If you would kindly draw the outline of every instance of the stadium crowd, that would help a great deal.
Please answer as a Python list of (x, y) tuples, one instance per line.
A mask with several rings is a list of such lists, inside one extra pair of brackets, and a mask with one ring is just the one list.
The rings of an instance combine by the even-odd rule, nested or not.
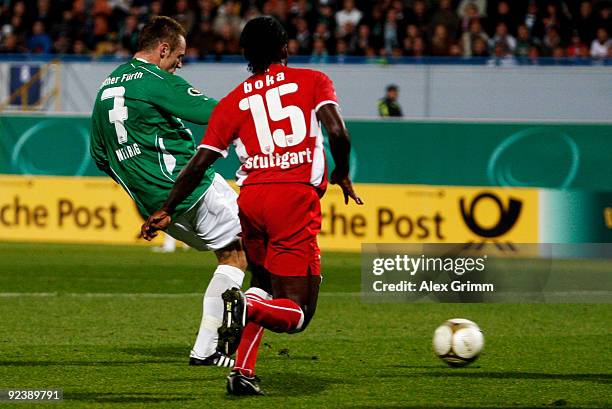
[(561, 57), (612, 59), (612, 2), (604, 0), (315, 0), (29, 0), (0, 0), (0, 53), (27, 53), (129, 56), (135, 52), (139, 29), (154, 15), (169, 15), (181, 23), (188, 34), (187, 59), (220, 59), (223, 55), (240, 53), (238, 41), (240, 32), (248, 20), (262, 14), (274, 15), (289, 32), (289, 50), (292, 55), (308, 56), (313, 62), (324, 62), (330, 56), (398, 57), (405, 56), (421, 57), (432, 56), (514, 58)]

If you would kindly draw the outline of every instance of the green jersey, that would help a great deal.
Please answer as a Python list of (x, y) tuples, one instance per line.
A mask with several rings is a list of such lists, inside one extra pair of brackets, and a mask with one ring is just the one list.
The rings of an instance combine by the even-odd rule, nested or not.
[[(195, 153), (195, 143), (190, 130), (184, 126), (182, 119), (201, 124), (207, 123), (216, 101), (205, 96), (179, 76), (163, 71), (155, 65), (140, 59), (133, 59), (115, 69), (103, 82), (97, 95), (92, 115), (91, 154), (98, 167), (110, 176), (125, 189), (135, 202), (142, 216), (147, 217), (163, 205), (180, 171)], [(213, 168), (209, 168), (198, 186), (191, 195), (176, 208), (173, 217), (182, 214), (195, 205), (204, 194), (212, 182), (215, 173)]]

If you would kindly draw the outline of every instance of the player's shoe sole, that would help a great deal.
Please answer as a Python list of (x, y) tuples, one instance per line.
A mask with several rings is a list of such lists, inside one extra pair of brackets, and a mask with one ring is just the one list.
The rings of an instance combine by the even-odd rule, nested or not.
[(226, 388), (228, 394), (238, 396), (258, 396), (265, 395), (261, 389), (259, 385), (259, 378), (255, 376), (253, 377), (247, 377), (243, 375), (236, 371), (232, 371), (227, 378), (227, 383)]
[(201, 359), (194, 357), (190, 357), (189, 362), (189, 366), (213, 366), (230, 368), (234, 366), (234, 360), (228, 356), (220, 352), (217, 351), (205, 359)]
[(224, 311), (223, 322), (218, 331), (219, 338), (218, 341), (218, 350), (228, 356), (234, 354), (238, 347), (246, 321), (247, 315), (247, 307), (246, 300), (243, 293), (237, 288), (227, 289), (222, 295), (224, 305)]

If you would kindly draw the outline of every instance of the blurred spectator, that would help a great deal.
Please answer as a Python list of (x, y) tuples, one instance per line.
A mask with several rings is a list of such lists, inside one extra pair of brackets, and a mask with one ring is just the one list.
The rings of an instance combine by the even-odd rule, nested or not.
[(365, 56), (367, 50), (371, 47), (370, 36), (370, 27), (366, 24), (361, 24), (358, 28), (357, 39), (356, 37), (354, 54), (358, 56)]
[(77, 39), (74, 43), (72, 49), (72, 54), (77, 55), (85, 55), (89, 53), (89, 51), (84, 41)]
[(348, 50), (348, 46), (345, 40), (341, 39), (338, 39), (336, 45), (336, 53), (337, 61), (340, 63), (344, 62), (346, 58)]
[(452, 8), (451, 0), (440, 0), (439, 2), (438, 9), (434, 13), (431, 20), (430, 25), (433, 29), (433, 31), (438, 30), (438, 25), (443, 25), (446, 27), (447, 35), (450, 37), (455, 38), (457, 34), (457, 30), (459, 29), (459, 18), (455, 13)]
[(230, 24), (225, 24), (221, 29), (220, 33), (218, 33), (218, 37), (224, 44), (225, 49), (224, 53), (229, 54), (240, 54), (239, 38), (239, 34), (234, 30)]
[(536, 45), (529, 47), (529, 51), (528, 58), (527, 62), (532, 65), (536, 65), (539, 63), (540, 53), (539, 49)]
[(131, 54), (135, 53), (137, 49), (138, 43), (138, 36), (139, 34), (137, 17), (133, 15), (130, 15), (126, 17), (124, 24), (120, 30), (119, 33), (120, 42), (121, 46)]
[(19, 38), (14, 33), (10, 33), (4, 37), (3, 41), (0, 47), (0, 53), (5, 54), (16, 54), (25, 52), (27, 50), (19, 42)]
[(595, 36), (595, 19), (593, 15), (593, 9), (592, 5), (590, 1), (580, 1), (579, 13), (575, 19), (574, 25), (579, 35), (582, 42), (590, 42)]
[(429, 33), (429, 26), (430, 22), (429, 11), (426, 4), (423, 0), (414, 0), (412, 8), (406, 17), (406, 22), (409, 24), (414, 24), (418, 28), (421, 33)]
[(516, 47), (514, 51), (515, 56), (520, 57), (528, 57), (530, 48), (534, 45), (540, 41), (532, 39), (530, 35), (529, 30), (525, 24), (522, 24), (518, 26), (517, 30)]
[(605, 28), (601, 27), (597, 29), (597, 37), (592, 41), (590, 49), (590, 54), (592, 58), (603, 58), (607, 56), (609, 47), (612, 46), (612, 40), (609, 39), (608, 31)]
[(477, 38), (474, 42), (472, 46), (472, 50), (471, 53), (472, 57), (476, 57), (480, 58), (484, 57), (488, 57), (491, 55), (488, 51), (488, 45), (486, 41), (485, 40), (481, 38)]
[(47, 54), (51, 52), (52, 48), (52, 41), (50, 36), (46, 33), (44, 25), (42, 21), (36, 21), (32, 28), (32, 35), (29, 39), (27, 45), (30, 52), (37, 54)]
[(111, 8), (114, 12), (116, 12), (124, 17), (131, 13), (130, 12), (132, 0), (107, 0), (108, 3)]
[(487, 65), (494, 66), (512, 66), (516, 65), (516, 61), (509, 48), (506, 42), (501, 41), (494, 44), (493, 54), (489, 60), (488, 59)]
[(458, 57), (462, 57), (464, 54), (463, 49), (460, 43), (453, 43), (450, 45), (449, 52), (449, 56), (457, 58)]
[(310, 62), (315, 63), (324, 63), (328, 61), (328, 52), (324, 40), (320, 38), (315, 38), (313, 45), (313, 53), (312, 51)]
[[(331, 33), (336, 33), (336, 19), (334, 13), (334, 9), (332, 8), (332, 4), (331, 0), (317, 0), (320, 2), (318, 11), (319, 15), (317, 19), (317, 25), (322, 23), (326, 25)], [(267, 14), (264, 10), (263, 14)], [(269, 1), (264, 4), (270, 3)]]
[(203, 58), (214, 50), (215, 36), (212, 30), (212, 22), (209, 20), (202, 20), (199, 25), (199, 28), (193, 36), (190, 42), (190, 46), (197, 50), (199, 58)]
[(214, 20), (217, 14), (217, 10), (213, 1), (214, 0), (199, 0), (198, 3), (199, 9), (199, 13), (197, 16), (200, 23), (205, 21), (211, 24)]
[(384, 28), (384, 48), (386, 52), (390, 52), (394, 48), (399, 47), (398, 34), (400, 27), (398, 22), (397, 13), (396, 9), (389, 9), (385, 23)]
[(492, 13), (491, 28), (497, 28), (501, 22), (506, 25), (507, 31), (513, 33), (515, 31), (517, 24), (515, 17), (510, 7), (510, 1), (502, 0), (497, 2), (497, 6), (494, 13)]
[(433, 35), (431, 39), (430, 50), (430, 54), (433, 56), (450, 56), (450, 49), (452, 42), (448, 32), (447, 27), (443, 24), (439, 24), (435, 27)]
[(612, 29), (612, 5), (609, 1), (600, 2), (600, 4), (598, 7), (598, 11), (595, 18), (595, 27), (599, 28), (602, 27), (606, 29), (609, 34)]
[(338, 36), (338, 39), (341, 39), (346, 42), (347, 46), (347, 53), (353, 54), (356, 47), (357, 33), (354, 26), (350, 23), (346, 23), (344, 29), (344, 36)]
[(290, 56), (299, 54), (299, 42), (295, 39), (289, 39), (288, 42), (288, 53)]
[(66, 37), (69, 42), (70, 42), (77, 37), (76, 23), (73, 19), (73, 15), (72, 10), (67, 10), (63, 11), (60, 19), (53, 24), (51, 28), (51, 31), (54, 37)]
[[(21, 27), (25, 32), (25, 27), (29, 27), (31, 23), (29, 19), (33, 15), (32, 10), (28, 10), (27, 6), (25, 1), (16, 1), (13, 5), (12, 14), (11, 18), (18, 18), (22, 27)], [(17, 33), (16, 26), (14, 33)]]
[(462, 32), (468, 31), (470, 25), (473, 20), (477, 19), (480, 21), (481, 16), (476, 5), (472, 3), (467, 3), (466, 11), (463, 17), (461, 17), (460, 27)]
[(566, 56), (566, 52), (564, 48), (560, 46), (558, 46), (553, 49), (551, 55), (556, 62), (557, 63), (562, 62), (565, 60)]
[(364, 18), (364, 22), (370, 27), (370, 46), (377, 50), (384, 46), (384, 23), (385, 17), (383, 14), (381, 5), (376, 4), (372, 9), (372, 12), (370, 16)]
[(490, 48), (493, 49), (499, 44), (502, 43), (505, 45), (504, 50), (508, 52), (512, 53), (516, 47), (516, 39), (508, 32), (508, 28), (505, 22), (499, 22), (496, 27), (495, 34), (489, 41)]
[(571, 38), (569, 46), (567, 50), (567, 56), (577, 58), (585, 58), (589, 57), (589, 50), (587, 46), (583, 43), (579, 34), (576, 30)]
[[(184, 27), (186, 34), (190, 35), (195, 25), (196, 21), (196, 17), (194, 12), (191, 8), (190, 10), (187, 0), (176, 0), (175, 11), (172, 17)], [(233, 2), (228, 2), (230, 9)], [(220, 24), (224, 24), (224, 22), (220, 22)]]
[(46, 28), (50, 28), (55, 20), (59, 17), (54, 13), (59, 10), (52, 10), (51, 5), (51, 0), (38, 0), (34, 15), (34, 21), (41, 21)]
[(473, 55), (473, 50), (475, 42), (479, 39), (483, 40), (485, 43), (489, 41), (489, 37), (483, 28), (479, 18), (474, 18), (470, 23), (469, 30), (462, 35), (461, 42), (463, 48), (464, 56), (469, 56)]
[(360, 21), (363, 15), (361, 11), (355, 8), (355, 4), (354, 0), (343, 0), (343, 8), (335, 14), (335, 18), (337, 27), (337, 34), (341, 36), (344, 35), (345, 24), (349, 23), (354, 27), (356, 27)]
[(162, 15), (162, 5), (161, 0), (154, 0), (150, 3), (149, 8), (149, 19), (150, 19), (157, 16)]
[(109, 26), (108, 19), (101, 14), (98, 15), (93, 18), (93, 27), (89, 44), (93, 47), (96, 54), (109, 54), (114, 51), (112, 46), (111, 35), (109, 30)]
[(308, 27), (307, 21), (303, 18), (297, 18), (295, 22), (296, 28), (295, 40), (297, 41), (297, 53), (301, 55), (306, 55), (310, 54), (312, 47), (312, 35)]
[(542, 51), (545, 56), (553, 56), (554, 50), (560, 47), (562, 42), (561, 37), (558, 30), (556, 26), (552, 26), (548, 28), (544, 37), (542, 40)]
[(457, 8), (457, 13), (459, 17), (463, 19), (467, 16), (469, 17), (470, 15), (469, 9), (474, 6), (480, 18), (481, 18), (486, 16), (487, 4), (487, 0), (461, 0)]
[(426, 48), (425, 41), (422, 37), (418, 37), (413, 40), (415, 41), (414, 42), (412, 52), (412, 56), (415, 57), (424, 57), (426, 54)]
[(386, 92), (384, 97), (379, 100), (378, 107), (379, 116), (384, 118), (385, 117), (402, 117), (402, 111), (400, 106), (397, 101), (399, 93), (398, 86), (393, 84), (386, 86)]
[(297, 0), (292, 3), (291, 7), (291, 11), (292, 15), (298, 18), (304, 19), (307, 23), (309, 27), (313, 26), (316, 20), (316, 12), (314, 8), (313, 2), (308, 0)]
[(53, 45), (53, 53), (60, 54), (69, 54), (71, 49), (71, 41), (69, 37), (65, 35), (60, 35), (55, 41)]
[(545, 9), (544, 15), (542, 18), (542, 23), (544, 27), (548, 32), (551, 28), (555, 28), (559, 37), (567, 39), (568, 37), (570, 25), (568, 23), (568, 18), (566, 14), (568, 11), (566, 7), (560, 8), (557, 3), (552, 2), (548, 2)]
[(326, 53), (327, 53), (336, 45), (331, 43), (335, 40), (334, 39), (331, 34), (329, 27), (323, 22), (319, 22), (316, 27), (315, 31), (313, 35), (313, 49), (316, 48), (315, 43), (317, 40), (321, 40), (325, 49)]
[(417, 37), (421, 37), (422, 34), (416, 25), (412, 24), (408, 24), (406, 27), (403, 42), (403, 54), (407, 56), (411, 56), (413, 52), (414, 46), (414, 42)]
[(537, 2), (532, 0), (528, 3), (527, 11), (522, 21), (527, 27), (529, 31), (531, 38), (540, 38), (543, 34), (544, 30), (542, 22), (539, 18), (539, 13)]

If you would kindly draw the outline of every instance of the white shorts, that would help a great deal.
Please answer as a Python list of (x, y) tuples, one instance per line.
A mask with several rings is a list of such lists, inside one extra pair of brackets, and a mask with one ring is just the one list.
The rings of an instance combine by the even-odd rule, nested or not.
[(173, 221), (165, 232), (175, 238), (198, 250), (203, 251), (209, 250), (213, 251), (221, 249), (240, 238), (241, 229), (238, 214), (237, 195), (221, 175), (216, 174), (213, 182), (199, 202), (191, 209)]

